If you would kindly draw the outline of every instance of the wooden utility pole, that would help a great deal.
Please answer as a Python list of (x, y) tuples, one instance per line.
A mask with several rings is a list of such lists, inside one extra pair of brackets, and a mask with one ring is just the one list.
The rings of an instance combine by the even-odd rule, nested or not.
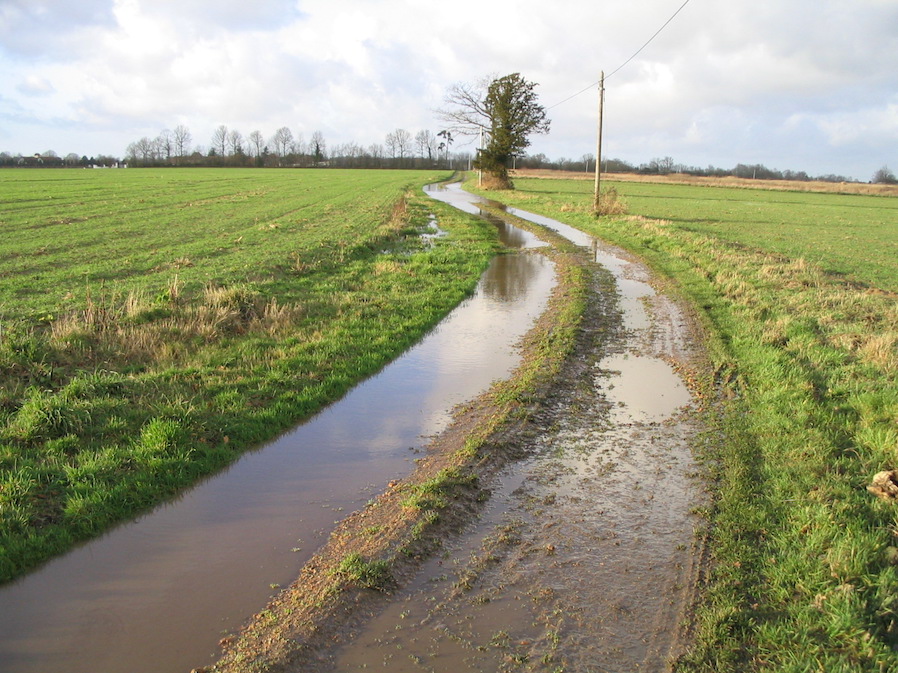
[(600, 201), (601, 167), (602, 155), (602, 137), (603, 115), (604, 85), (604, 71), (601, 71), (599, 86), (598, 111), (598, 128), (597, 139), (596, 162), (595, 175), (594, 198), (594, 209), (598, 212)]
[(478, 186), (482, 188), (482, 182), (483, 172), (482, 167), (481, 158), (483, 147), (484, 132), (484, 128), (481, 124), (480, 129), (480, 133), (478, 153), (477, 157), (479, 166), (478, 169)]

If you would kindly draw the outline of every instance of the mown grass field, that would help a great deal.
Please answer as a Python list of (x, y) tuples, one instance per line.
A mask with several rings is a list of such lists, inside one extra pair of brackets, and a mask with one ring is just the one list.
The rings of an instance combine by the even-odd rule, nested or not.
[[(165, 498), (324, 406), (407, 348), (471, 291), (497, 245), (494, 228), (424, 196), (420, 186), (448, 176), (437, 172), (306, 170), (133, 169), (118, 171), (0, 171), (0, 565), (0, 581), (10, 579), (52, 555)], [(432, 212), (447, 236), (424, 241)]]
[(592, 183), (584, 181), (515, 179), (517, 191), (499, 194), (499, 200), (559, 219), (635, 251), (678, 285), (708, 322), (721, 402), (718, 412), (710, 411), (706, 455), (715, 500), (710, 510), (711, 575), (698, 614), (697, 640), (691, 652), (676, 663), (681, 671), (898, 671), (898, 504), (875, 497), (866, 487), (877, 472), (898, 467), (898, 270), (898, 202), (897, 198), (634, 183), (614, 183), (629, 205), (629, 216), (596, 219), (591, 213)]

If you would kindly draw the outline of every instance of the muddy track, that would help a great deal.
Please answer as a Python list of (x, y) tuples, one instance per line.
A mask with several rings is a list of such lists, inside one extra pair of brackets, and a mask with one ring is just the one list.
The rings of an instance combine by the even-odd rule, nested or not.
[[(485, 440), (488, 456), (463, 467), (475, 475), (452, 493), (453, 501), (426, 535), (403, 501), (409, 490), (399, 484), (341, 524), (326, 547), (306, 566), (301, 577), (237, 636), (224, 640), (225, 655), (213, 670), (351, 671), (375, 669), (395, 671), (664, 671), (688, 641), (690, 614), (704, 566), (702, 520), (692, 512), (706, 501), (692, 447), (700, 430), (701, 410), (691, 383), (702, 379), (705, 365), (698, 333), (689, 313), (657, 288), (647, 269), (625, 252), (599, 247), (592, 252), (599, 262), (579, 260), (591, 273), (589, 299), (574, 352), (550, 387), (542, 388), (528, 409)], [(457, 448), (496, 411), (487, 395), (460, 412), (453, 426), (439, 438), (408, 483), (422, 483), (445, 468), (457, 466)], [(356, 550), (366, 558), (388, 559), (390, 578), (367, 588), (339, 573), (340, 560)], [(551, 309), (534, 330), (551, 330)]]

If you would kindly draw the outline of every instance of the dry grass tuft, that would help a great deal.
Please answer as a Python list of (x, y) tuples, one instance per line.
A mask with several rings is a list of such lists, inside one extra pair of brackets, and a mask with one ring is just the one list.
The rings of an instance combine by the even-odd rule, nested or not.
[(408, 275), (413, 275), (410, 271), (404, 268), (398, 261), (391, 259), (379, 259), (374, 264), (374, 274), (378, 276), (386, 274), (391, 274), (404, 273)]
[(863, 359), (879, 367), (886, 372), (893, 373), (898, 369), (898, 333), (890, 332), (866, 337), (857, 350)]
[(407, 199), (404, 195), (397, 200), (394, 204), (390, 219), (390, 223), (394, 225), (404, 225), (408, 220), (408, 206)]
[(479, 185), (482, 189), (494, 191), (510, 190), (514, 189), (513, 182), (508, 178), (502, 178), (486, 172), (484, 172)]
[(594, 205), (594, 211), (596, 215), (601, 216), (622, 215), (627, 212), (627, 206), (625, 201), (620, 195), (615, 187), (608, 187), (599, 194), (599, 199)]
[(273, 335), (286, 333), (304, 314), (302, 307), (296, 304), (280, 305), (276, 298), (266, 299), (259, 293), (242, 286), (222, 287), (207, 285), (200, 295), (191, 299), (183, 296), (181, 282), (175, 277), (155, 300), (150, 300), (143, 291), (132, 291), (122, 299), (113, 296), (96, 299), (88, 295), (84, 308), (59, 317), (49, 325), (51, 345), (75, 357), (101, 357), (103, 353), (117, 353), (132, 361), (171, 363), (190, 350), (187, 345), (198, 340), (210, 342), (226, 336), (253, 333)]

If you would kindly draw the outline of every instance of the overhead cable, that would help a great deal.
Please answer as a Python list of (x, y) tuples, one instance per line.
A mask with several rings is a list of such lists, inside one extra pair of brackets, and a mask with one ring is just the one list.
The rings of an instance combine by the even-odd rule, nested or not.
[[(685, 7), (691, 0), (685, 0), (683, 3), (653, 35), (637, 50), (625, 61), (604, 78), (606, 80), (618, 72), (628, 64), (654, 40), (673, 20)], [(558, 106), (586, 92), (599, 84), (601, 80), (597, 80), (576, 93), (553, 105), (547, 108), (548, 110)]]

